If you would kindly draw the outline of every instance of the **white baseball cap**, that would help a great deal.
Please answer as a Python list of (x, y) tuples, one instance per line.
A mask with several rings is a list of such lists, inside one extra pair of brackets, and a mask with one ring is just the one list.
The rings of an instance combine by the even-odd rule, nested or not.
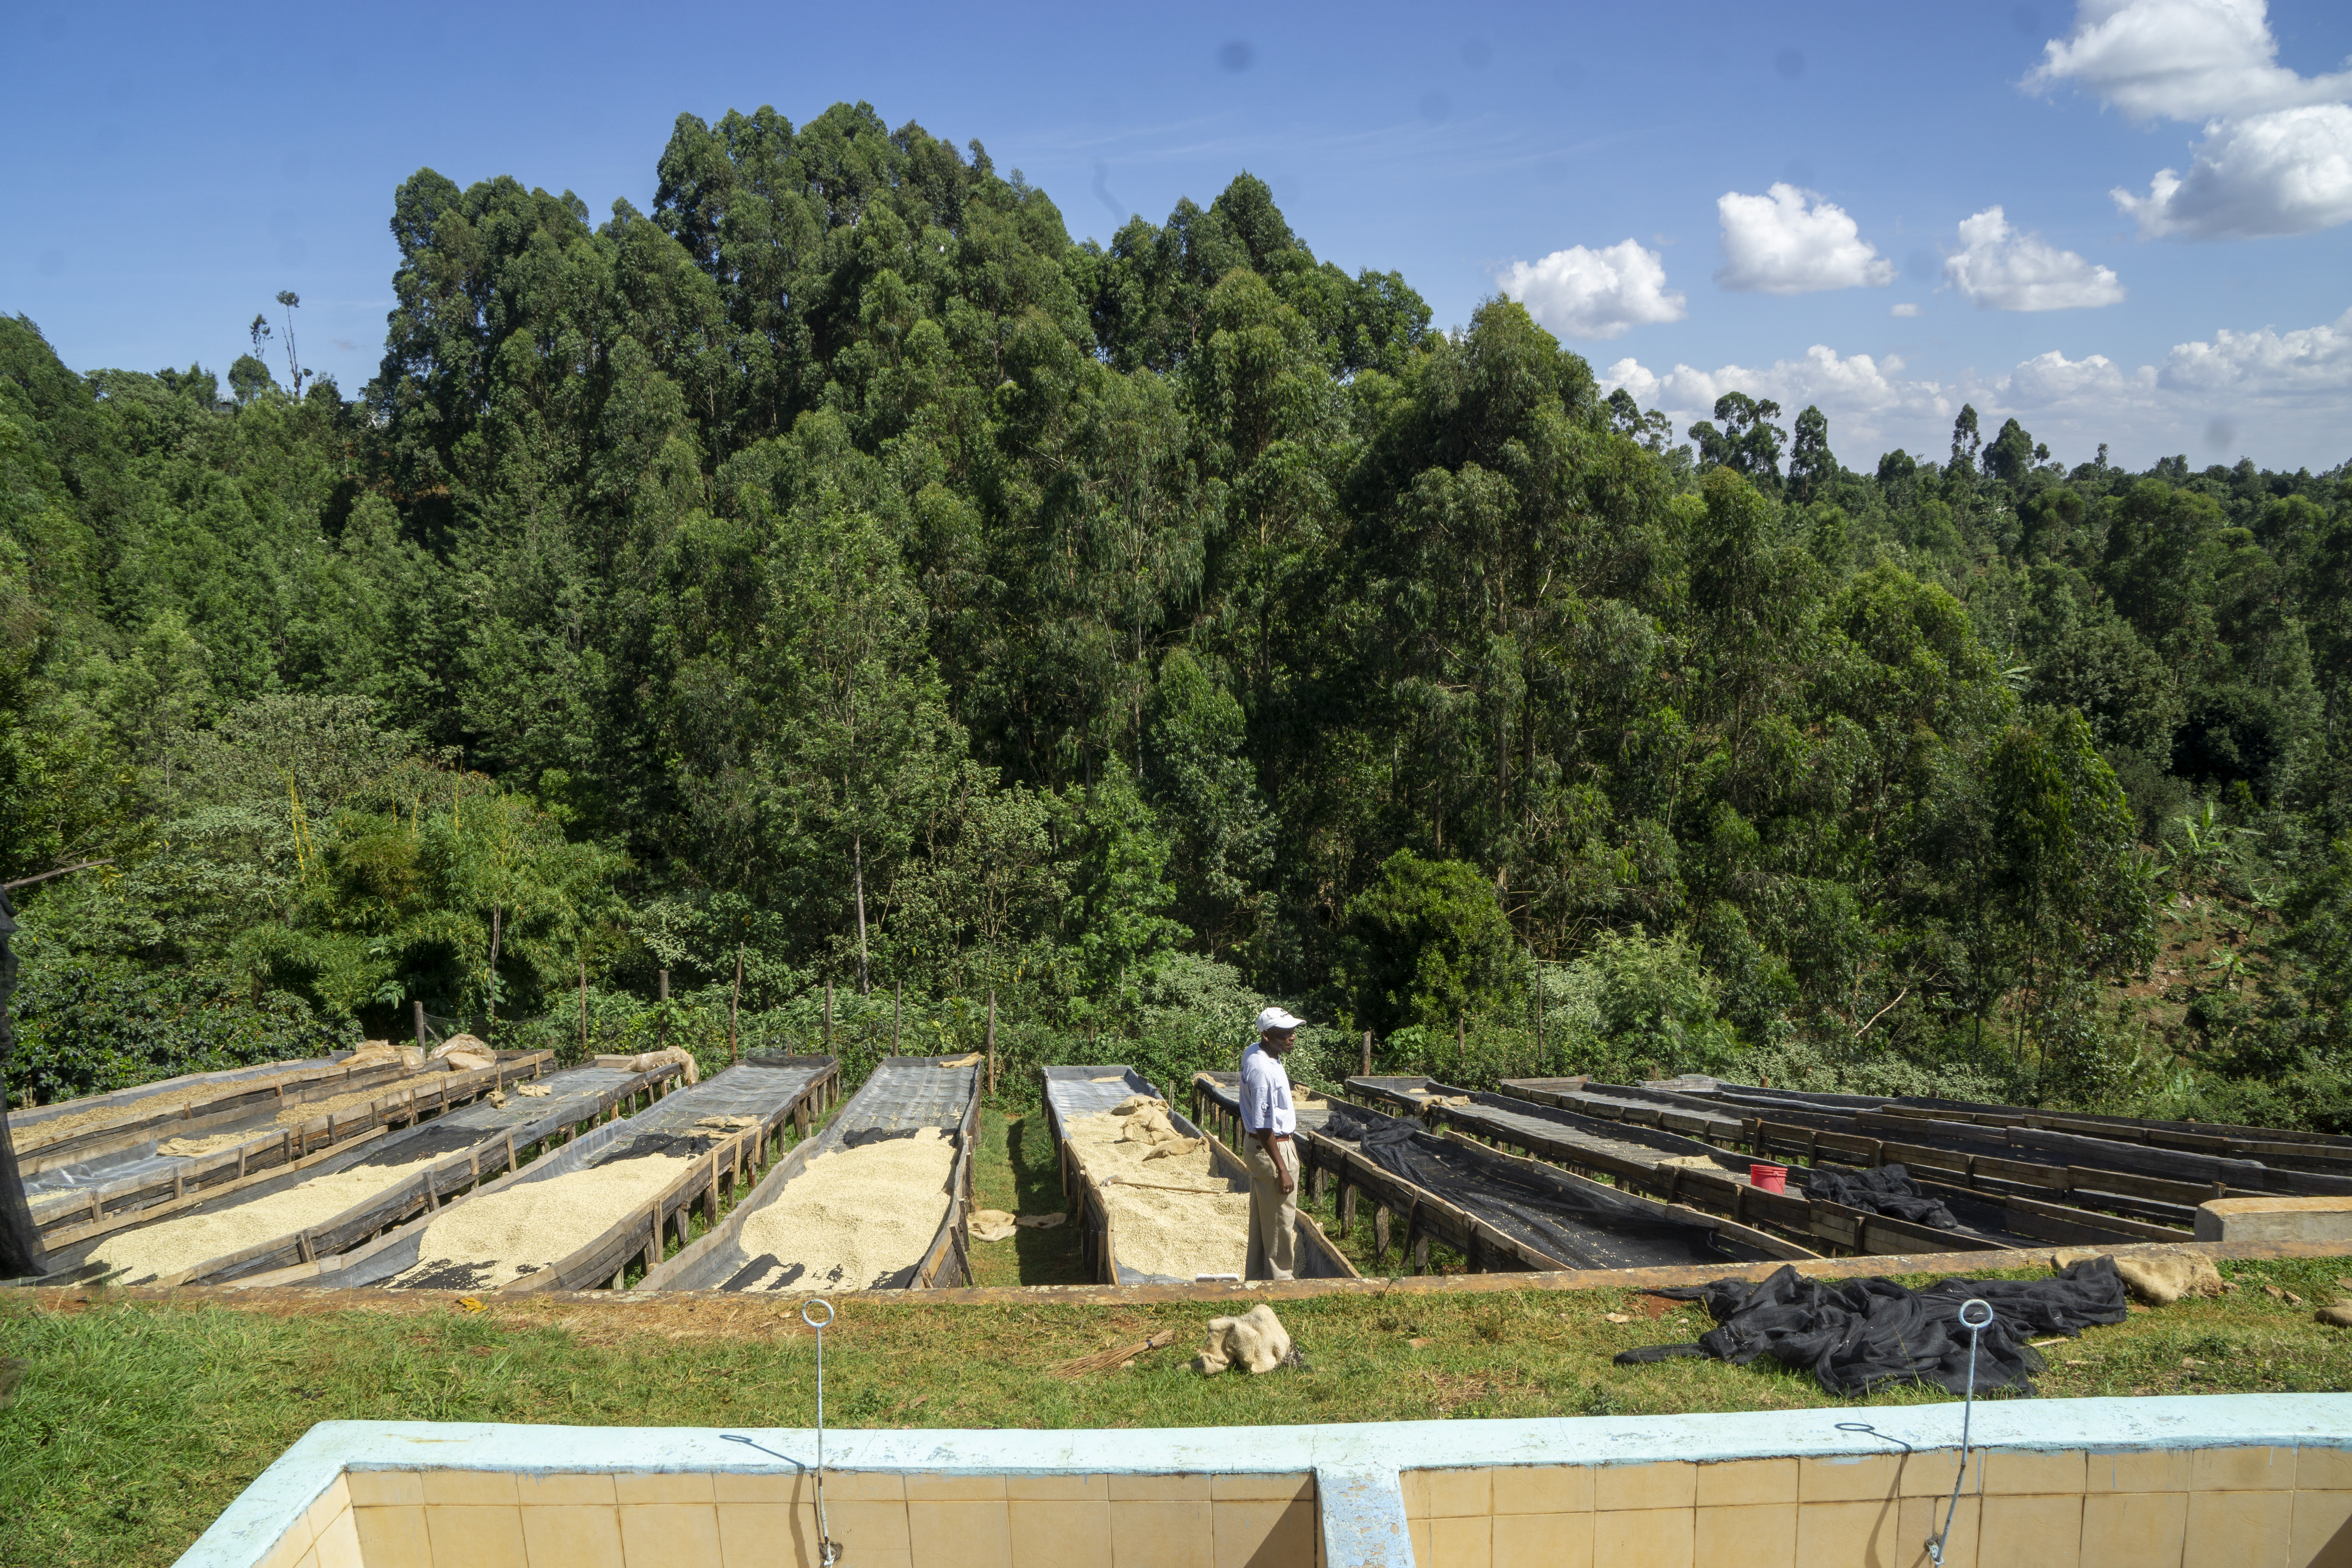
[(1305, 1021), (1278, 1006), (1269, 1006), (1257, 1015), (1255, 1025), (1255, 1031), (1262, 1035), (1269, 1030), (1292, 1029), (1301, 1026)]

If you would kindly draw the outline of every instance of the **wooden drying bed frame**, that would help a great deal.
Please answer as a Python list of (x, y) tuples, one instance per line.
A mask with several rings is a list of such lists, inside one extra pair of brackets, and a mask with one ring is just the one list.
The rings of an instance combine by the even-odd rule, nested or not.
[[(1419, 1274), (1428, 1271), (1427, 1242), (1433, 1238), (1463, 1253), (1471, 1272), (1573, 1270), (1573, 1266), (1511, 1236), (1442, 1197), (1381, 1168), (1353, 1147), (1301, 1123), (1296, 1133), (1309, 1194), (1318, 1200), (1338, 1183), (1339, 1235), (1348, 1236), (1355, 1221), (1361, 1194), (1371, 1197), (1375, 1263), (1381, 1261), (1393, 1243)], [(1676, 1218), (1695, 1221), (1776, 1258), (1808, 1259), (1819, 1255), (1767, 1232), (1680, 1204), (1664, 1204)], [(1204, 1074), (1195, 1074), (1192, 1090), (1196, 1121), (1239, 1130), (1238, 1118), (1223, 1099), (1224, 1088)], [(1547, 1182), (1584, 1186), (1624, 1197), (1619, 1190), (1531, 1159), (1520, 1159), (1448, 1132), (1447, 1138), (1488, 1158), (1533, 1168)], [(1326, 1096), (1339, 1103), (1371, 1110), (1339, 1096)], [(1403, 1216), (1402, 1237), (1396, 1236), (1395, 1215)]]
[[(427, 1214), (476, 1191), (501, 1173), (509, 1176), (559, 1142), (575, 1142), (583, 1129), (617, 1120), (642, 1095), (648, 1107), (671, 1088), (681, 1073), (675, 1064), (667, 1064), (611, 1088), (559, 1124), (536, 1124), (496, 1137), (487, 1134), (475, 1146), (428, 1165), (415, 1177), (313, 1226), (215, 1258), (152, 1282), (156, 1286), (212, 1283), (237, 1286), (280, 1281), (277, 1277), (292, 1269), (306, 1279), (346, 1251), (364, 1245), (421, 1214)], [(351, 1143), (313, 1156), (312, 1165), (323, 1164), (354, 1150)], [(252, 1186), (287, 1174), (281, 1169), (249, 1180)], [(371, 1142), (383, 1131), (379, 1128), (353, 1144)], [(194, 1202), (207, 1202), (225, 1194), (215, 1191)]]
[[(394, 1127), (412, 1127), (514, 1084), (542, 1078), (554, 1063), (553, 1052), (513, 1053), (492, 1068), (421, 1074), (435, 1082), (393, 1089), (364, 1104), (294, 1124), (255, 1132), (250, 1139), (187, 1160), (171, 1172), (128, 1177), (65, 1194), (47, 1194), (34, 1200), (36, 1223), (45, 1247), (61, 1248), (194, 1205), (291, 1170), (305, 1168), (363, 1138)], [(203, 1137), (202, 1122), (167, 1135)], [(211, 1121), (215, 1122), (250, 1113), (251, 1107)]]
[[(1952, 1232), (1799, 1194), (1765, 1193), (1727, 1172), (1626, 1158), (1565, 1136), (1553, 1140), (1484, 1113), (1499, 1108), (1445, 1104), (1436, 1100), (1414, 1102), (1407, 1093), (1350, 1080), (1354, 1086), (1414, 1110), (1433, 1129), (1445, 1124), (1464, 1138), (1581, 1171), (1606, 1172), (1623, 1188), (1635, 1188), (1753, 1225), (1769, 1226), (1810, 1244), (1864, 1254), (1900, 1254), (1934, 1247), (1948, 1250), (2001, 1250), (2009, 1242), (1975, 1232)], [(2011, 1235), (2064, 1245), (2113, 1245), (2126, 1242), (2192, 1240), (2192, 1232), (2079, 1209), (2033, 1197), (2005, 1194), (2003, 1222)], [(1927, 1197), (1985, 1201), (1987, 1194), (1929, 1180), (1918, 1182)], [(1432, 1095), (1458, 1095), (1466, 1091), (1432, 1082)], [(1580, 1116), (1584, 1110), (1528, 1103), (1528, 1112), (1555, 1109)]]
[[(1731, 1152), (1752, 1152), (1759, 1158), (1796, 1157), (1811, 1165), (1824, 1156), (1862, 1168), (1898, 1163), (1916, 1172), (1934, 1172), (1941, 1184), (1974, 1195), (1999, 1197), (2023, 1213), (2036, 1213), (2032, 1205), (2052, 1205), (2091, 1214), (2102, 1225), (2127, 1220), (2148, 1228), (2132, 1232), (2144, 1239), (2175, 1239), (2192, 1220), (2198, 1205), (2216, 1197), (2270, 1195), (2266, 1192), (2214, 1182), (2182, 1182), (2077, 1164), (2055, 1164), (1988, 1153), (1957, 1151), (1759, 1117), (1747, 1118), (1729, 1137), (1714, 1131), (1692, 1134)], [(1610, 1117), (1605, 1105), (1533, 1087), (1528, 1080), (1505, 1080), (1504, 1088), (1514, 1095), (1590, 1116)], [(1654, 1124), (1638, 1115), (1622, 1118), (1637, 1124)]]
[(1780, 1098), (1794, 1107), (1815, 1105), (1845, 1111), (1868, 1111), (1927, 1120), (2042, 1130), (2216, 1155), (2264, 1159), (2302, 1155), (2329, 1162), (2337, 1167), (2352, 1166), (2352, 1136), (2240, 1124), (2192, 1122), (2080, 1112), (2052, 1111), (1984, 1102), (1940, 1100), (1934, 1097), (1884, 1097), (1841, 1094), (1816, 1095), (1717, 1080), (1715, 1090), (1675, 1089), (1705, 1100), (1717, 1093), (1747, 1110), (1760, 1110), (1760, 1102)]
[(2333, 1158), (2310, 1156), (2305, 1144), (2284, 1145), (2289, 1153), (2264, 1159), (2117, 1139), (2110, 1126), (2086, 1131), (2030, 1124), (2038, 1120), (1960, 1121), (1910, 1108), (1895, 1110), (1791, 1101), (1782, 1107), (1724, 1104), (1672, 1090), (1591, 1084), (1588, 1079), (1502, 1079), (1504, 1093), (1595, 1116), (1685, 1131), (1725, 1147), (1769, 1153), (1824, 1150), (1846, 1163), (1917, 1163), (1965, 1173), (1969, 1160), (2030, 1166), (2047, 1172), (2069, 1169), (2096, 1173), (2101, 1179), (2033, 1194), (2042, 1202), (2073, 1190), (2132, 1197), (2155, 1193), (2176, 1205), (2173, 1213), (2148, 1214), (2126, 1203), (2100, 1205), (2147, 1218), (2179, 1219), (2180, 1195), (2193, 1192), (2189, 1205), (2216, 1196), (2337, 1195), (2352, 1194), (2352, 1170)]
[[(547, 1267), (483, 1293), (523, 1294), (559, 1289), (619, 1289), (632, 1263), (654, 1268), (672, 1231), (683, 1241), (697, 1206), (714, 1216), (723, 1193), (741, 1192), (761, 1165), (771, 1165), (784, 1149), (783, 1129), (789, 1121), (802, 1137), (839, 1095), (839, 1063), (831, 1057), (746, 1058), (747, 1062), (815, 1067), (819, 1069), (793, 1096), (763, 1112), (757, 1125), (726, 1136), (642, 1207), (617, 1219), (593, 1239)], [(303, 1284), (319, 1279), (332, 1286), (334, 1277), (410, 1238), (404, 1224), (347, 1253), (247, 1281), (254, 1286)], [(624, 1120), (608, 1119), (591, 1134), (581, 1159), (641, 1131)], [(468, 1193), (467, 1198), (485, 1197), (546, 1173), (528, 1164), (515, 1167)], [(443, 1205), (435, 1203), (430, 1210), (413, 1210), (407, 1218), (423, 1222)], [(685, 1138), (686, 1129), (661, 1129)], [(580, 1143), (568, 1139), (567, 1152)]]
[[(416, 1072), (395, 1056), (352, 1067), (346, 1062), (289, 1063), (283, 1074), (253, 1073), (240, 1068), (216, 1074), (192, 1074), (100, 1095), (81, 1097), (9, 1114), (10, 1131), (22, 1173), (27, 1175), (81, 1161), (148, 1138), (204, 1134), (206, 1129), (268, 1106), (332, 1097), (353, 1089), (399, 1079)], [(119, 1117), (87, 1125), (56, 1139), (43, 1140), (40, 1132), (48, 1122), (96, 1109), (117, 1095), (123, 1096)], [(173, 1086), (217, 1077), (216, 1094), (142, 1111), (141, 1106), (159, 1099)], [(551, 1052), (502, 1053), (552, 1058)]]
[[(969, 1215), (974, 1199), (974, 1161), (982, 1084), (978, 1071), (955, 1132), (958, 1146), (945, 1190), (947, 1209), (905, 1290), (965, 1287), (971, 1283)], [(674, 1282), (738, 1236), (748, 1215), (789, 1196), (789, 1184), (818, 1155), (834, 1146), (824, 1139), (809, 1142), (804, 1139), (768, 1172), (721, 1222), (714, 1219), (703, 1237), (688, 1244), (683, 1220), (676, 1226), (680, 1250), (666, 1262), (658, 1259), (658, 1240), (649, 1242), (645, 1257), (651, 1260), (635, 1291), (719, 1290), (720, 1286), (680, 1286)], [(938, 1063), (952, 1058), (884, 1058), (885, 1063), (923, 1060)], [(837, 1068), (831, 1081), (837, 1095)], [(617, 1289), (622, 1277), (615, 1273), (612, 1280)]]
[[(1048, 1119), (1055, 1139), (1065, 1195), (1069, 1200), (1071, 1222), (1079, 1230), (1081, 1257), (1097, 1282), (1118, 1287), (1116, 1226), (1100, 1184), (1092, 1179), (1062, 1122), (1050, 1095), (1045, 1097)], [(1303, 1266), (1310, 1255), (1321, 1267), (1313, 1274), (1300, 1267), (1296, 1278), (1360, 1279), (1359, 1272), (1308, 1214), (1299, 1213), (1296, 1218), (1296, 1235)], [(1173, 1118), (1185, 1137), (1203, 1137), (1211, 1157), (1213, 1179), (1241, 1182), (1240, 1193), (1249, 1192), (1251, 1177), (1246, 1162), (1208, 1127), (1178, 1115)], [(1130, 1075), (1140, 1092), (1163, 1100), (1155, 1087), (1124, 1066), (1112, 1068)], [(1306, 1178), (1306, 1161), (1302, 1160), (1301, 1178)]]

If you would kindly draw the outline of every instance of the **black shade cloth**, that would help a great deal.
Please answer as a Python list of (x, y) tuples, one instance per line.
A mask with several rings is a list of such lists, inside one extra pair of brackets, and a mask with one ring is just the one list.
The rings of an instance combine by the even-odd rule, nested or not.
[(2047, 1364), (2027, 1340), (2053, 1333), (2075, 1336), (2084, 1325), (2121, 1323), (2126, 1316), (2125, 1289), (2110, 1257), (2082, 1259), (2053, 1278), (2028, 1281), (1947, 1279), (1918, 1292), (1878, 1277), (1827, 1283), (1807, 1279), (1786, 1266), (1761, 1282), (1731, 1279), (1651, 1292), (1667, 1298), (1702, 1301), (1718, 1326), (1693, 1343), (1646, 1347), (1619, 1353), (1617, 1364), (1642, 1364), (1675, 1357), (1713, 1357), (1738, 1366), (1768, 1354), (1792, 1369), (1809, 1370), (1826, 1393), (1855, 1396), (1884, 1382), (1917, 1382), (1959, 1394), (1969, 1387), (1969, 1332), (1958, 1321), (1962, 1302), (1980, 1298), (1993, 1309), (1994, 1320), (1979, 1335), (1974, 1378), (1978, 1390), (2032, 1389), (2031, 1376)]
[(1816, 1166), (1804, 1188), (1807, 1197), (1837, 1203), (1862, 1211), (1923, 1224), (1937, 1229), (1958, 1230), (1965, 1227), (1942, 1201), (1926, 1195), (1899, 1163), (1860, 1171), (1840, 1171)]
[(1334, 1101), (1323, 1131), (1356, 1145), (1379, 1168), (1433, 1193), (1548, 1256), (1576, 1268), (1615, 1268), (1722, 1262), (1732, 1257), (1756, 1257), (1755, 1252), (1725, 1247), (1713, 1227), (1697, 1220), (1685, 1221), (1635, 1199), (1560, 1180), (1555, 1184), (1466, 1145), (1431, 1135), (1413, 1121), (1383, 1116)]
[(0, 889), (0, 1279), (27, 1278), (47, 1272), (46, 1255), (27, 1204), (6, 1123), (5, 1070), (13, 1057), (14, 1037), (9, 1004), (18, 967), (9, 943), (16, 928), (15, 912), (5, 889)]

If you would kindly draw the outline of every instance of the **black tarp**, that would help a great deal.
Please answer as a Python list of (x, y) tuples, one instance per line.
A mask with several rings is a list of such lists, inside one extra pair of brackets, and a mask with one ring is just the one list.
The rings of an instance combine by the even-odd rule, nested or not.
[(1486, 1156), (1477, 1148), (1433, 1136), (1415, 1122), (1332, 1102), (1323, 1131), (1327, 1135), (1353, 1143), (1378, 1167), (1445, 1200), (1570, 1267), (1598, 1268), (1724, 1262), (1727, 1258), (1757, 1256), (1751, 1250), (1725, 1246), (1713, 1227), (1700, 1221), (1681, 1219), (1641, 1200), (1562, 1180), (1555, 1184)]
[(28, 1278), (47, 1271), (47, 1259), (26, 1198), (6, 1122), (5, 1069), (13, 1058), (14, 1036), (9, 1005), (16, 976), (16, 962), (9, 943), (16, 928), (15, 912), (5, 889), (0, 889), (0, 1279)]
[(2047, 1364), (2030, 1339), (2053, 1334), (2077, 1335), (2084, 1326), (2122, 1322), (2126, 1315), (2125, 1288), (2110, 1257), (2081, 1260), (2053, 1278), (2028, 1281), (1947, 1279), (1918, 1292), (1880, 1277), (1829, 1282), (1806, 1279), (1786, 1266), (1760, 1282), (1730, 1279), (1650, 1292), (1666, 1298), (1701, 1301), (1718, 1326), (1693, 1343), (1654, 1346), (1620, 1352), (1618, 1364), (1641, 1364), (1677, 1357), (1714, 1358), (1741, 1366), (1764, 1354), (1812, 1375), (1829, 1394), (1851, 1397), (1889, 1382), (1921, 1382), (1958, 1395), (1969, 1388), (1970, 1334), (1958, 1321), (1962, 1303), (1979, 1298), (1992, 1307), (1994, 1321), (1979, 1333), (1974, 1383), (1979, 1390), (2017, 1388), (2032, 1393), (2031, 1376)]
[(1944, 1202), (1924, 1194), (1905, 1166), (1898, 1163), (1861, 1170), (1843, 1170), (1816, 1166), (1803, 1186), (1807, 1197), (1837, 1203), (1867, 1213), (1883, 1215), (1942, 1229), (1956, 1230), (1965, 1228)]

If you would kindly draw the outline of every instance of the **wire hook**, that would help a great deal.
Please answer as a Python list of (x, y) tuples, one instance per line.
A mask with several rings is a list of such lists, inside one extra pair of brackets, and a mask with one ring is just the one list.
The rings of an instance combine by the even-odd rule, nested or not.
[[(817, 1561), (821, 1568), (829, 1568), (842, 1559), (843, 1548), (831, 1540), (824, 1505), (824, 1330), (835, 1321), (835, 1311), (829, 1300), (818, 1295), (805, 1299), (799, 1310), (803, 1321), (816, 1332), (816, 1419), (817, 1456), (815, 1483), (815, 1510), (819, 1534)], [(811, 1315), (813, 1308), (824, 1308), (822, 1320)]]
[(1985, 1299), (1971, 1299), (1962, 1303), (1957, 1313), (1958, 1321), (1969, 1331), (1969, 1353), (1968, 1377), (1965, 1392), (1962, 1444), (1955, 1482), (1943, 1528), (1927, 1542), (1927, 1551), (1936, 1568), (1943, 1568), (1945, 1550), (1957, 1512), (1957, 1504), (1969, 1460), (1974, 1386), (1980, 1333), (1995, 1322), (1995, 1311)]

